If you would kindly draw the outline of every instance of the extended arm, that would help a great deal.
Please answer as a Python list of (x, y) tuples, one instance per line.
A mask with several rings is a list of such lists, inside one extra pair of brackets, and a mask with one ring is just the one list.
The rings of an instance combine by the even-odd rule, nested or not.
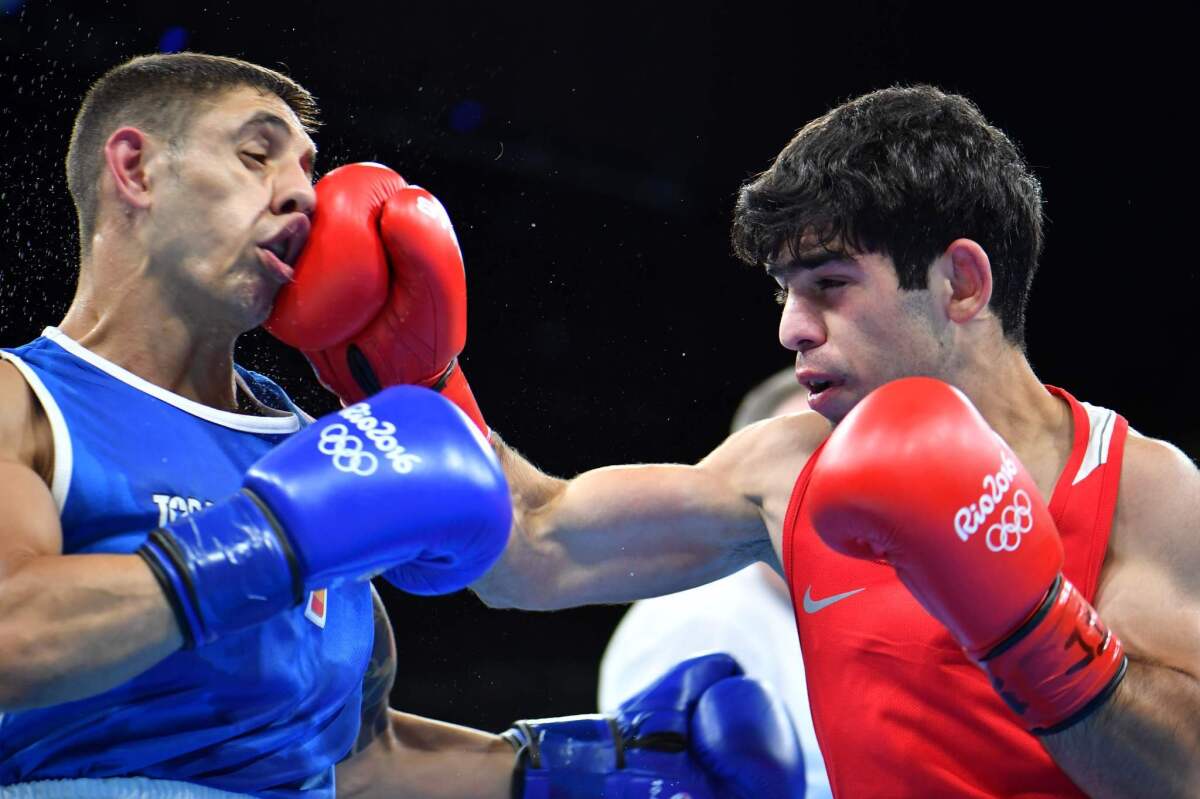
[(471, 587), (491, 606), (551, 609), (587, 604), (626, 601), (670, 593), (715, 580), (758, 560), (775, 563), (762, 496), (785, 496), (825, 427), (795, 416), (756, 425), (731, 437), (697, 465), (636, 465), (599, 468), (565, 481), (545, 475), (496, 436), (493, 442), (509, 481), (514, 503), (514, 527), (505, 554), (486, 576)]
[(1047, 750), (1080, 787), (1094, 797), (1152, 795), (1157, 797), (1194, 796), (1200, 793), (1200, 512), (1200, 475), (1186, 457), (1167, 445), (1131, 435), (1127, 443), (1117, 522), (1096, 603), (1099, 614), (1124, 643), (1130, 660), (1127, 674), (1111, 700), (1095, 714), (1069, 730), (1043, 738)]
[[(267, 329), (304, 352), (324, 384), (348, 404), (387, 385), (412, 384), (432, 387), (457, 404), (487, 436), (489, 431), (456, 360), (466, 341), (466, 282), (462, 256), (445, 210), (429, 193), (407, 184), (399, 175), (377, 164), (349, 164), (327, 174), (315, 187), (322, 209), (296, 270), (298, 279), (281, 291)], [(589, 603), (623, 601), (664, 593), (711, 581), (757, 559), (774, 560), (752, 473), (743, 467), (748, 447), (729, 444), (697, 466), (660, 465), (600, 469), (564, 482), (539, 472), (496, 437), (493, 441), (512, 489), (518, 516), (504, 560), (473, 587), (489, 605), (549, 609)], [(811, 447), (783, 461), (802, 465)], [(797, 465), (786, 479), (795, 480)]]

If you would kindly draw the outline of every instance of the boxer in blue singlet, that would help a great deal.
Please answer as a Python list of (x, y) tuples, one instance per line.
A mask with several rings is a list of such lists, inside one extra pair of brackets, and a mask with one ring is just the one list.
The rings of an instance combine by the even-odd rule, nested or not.
[[(460, 411), (430, 390), (400, 386), (314, 422), (273, 381), (233, 364), (234, 341), (263, 321), (306, 240), (312, 215), (315, 105), (309, 93), (285, 75), (234, 59), (186, 53), (139, 58), (111, 70), (91, 88), (77, 116), (67, 160), (68, 182), (80, 220), (81, 258), (78, 289), (64, 320), (31, 343), (0, 353), (0, 796), (328, 797), (339, 796), (586, 796), (599, 784), (676, 786), (695, 795), (796, 796), (791, 774), (803, 771), (791, 731), (774, 701), (725, 657), (686, 662), (611, 718), (523, 723), (500, 737), (400, 713), (386, 707), (396, 659), (390, 624), (366, 578), (379, 573), (406, 591), (433, 593), (457, 590), (481, 575), (504, 548), (512, 507), (493, 451)], [(721, 769), (741, 767), (747, 779), (778, 787), (750, 793), (725, 790)], [(750, 714), (768, 723), (727, 756), (725, 741)], [(583, 751), (598, 755), (581, 765), (561, 753)], [(703, 698), (705, 718), (687, 723)]]

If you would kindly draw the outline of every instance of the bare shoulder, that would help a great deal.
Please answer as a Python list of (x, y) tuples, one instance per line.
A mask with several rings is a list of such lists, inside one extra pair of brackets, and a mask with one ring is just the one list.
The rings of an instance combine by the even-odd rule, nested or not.
[(757, 422), (731, 435), (715, 450), (700, 463), (707, 468), (728, 473), (738, 483), (753, 482), (766, 471), (787, 473), (794, 479), (812, 454), (829, 434), (831, 427), (824, 418), (813, 412), (806, 412), (777, 417)]
[(814, 412), (806, 412), (767, 419), (749, 426), (735, 433), (700, 463), (702, 467), (720, 473), (736, 491), (759, 506), (773, 537), (777, 537), (795, 481), (811, 456), (830, 433), (831, 427), (827, 420)]
[(43, 409), (26, 380), (13, 363), (0, 358), (0, 459), (17, 462), (34, 469), (43, 478), (48, 479), (51, 471), (49, 461), (52, 456), (52, 445), (50, 429)]
[(1150, 557), (1194, 575), (1200, 560), (1200, 471), (1187, 455), (1170, 443), (1131, 432), (1126, 441), (1113, 537), (1110, 545), (1115, 557)]
[(1116, 514), (1095, 603), (1102, 617), (1123, 641), (1131, 657), (1168, 666), (1199, 677), (1200, 647), (1200, 519), (1200, 474), (1190, 459), (1174, 445), (1131, 433), (1126, 442)]

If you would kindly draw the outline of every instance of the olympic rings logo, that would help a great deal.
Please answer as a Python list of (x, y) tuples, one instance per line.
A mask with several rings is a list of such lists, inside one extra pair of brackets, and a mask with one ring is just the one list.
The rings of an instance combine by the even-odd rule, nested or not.
[[(349, 422), (399, 474), (409, 474), (423, 461), (420, 455), (410, 452), (396, 439), (397, 428), (390, 422), (373, 417), (369, 403), (361, 402), (338, 411), (338, 415)], [(368, 477), (378, 471), (379, 457), (374, 453), (367, 450), (363, 440), (347, 424), (335, 423), (327, 426), (320, 433), (318, 448), (321, 453), (331, 456), (333, 466), (343, 472)]]
[(374, 474), (378, 467), (378, 460), (374, 454), (363, 450), (363, 441), (349, 431), (347, 425), (336, 423), (322, 429), (318, 443), (318, 450), (323, 454), (331, 456), (332, 465), (340, 471), (365, 477)]
[(1002, 510), (1000, 521), (991, 525), (986, 533), (986, 544), (992, 552), (1016, 551), (1022, 540), (1022, 536), (1033, 528), (1032, 501), (1023, 488), (1014, 492), (1012, 503)]
[(995, 473), (986, 475), (982, 482), (983, 492), (975, 502), (959, 508), (954, 517), (954, 528), (961, 541), (965, 542), (978, 531), (986, 520), (1000, 504), (1011, 487), (1018, 472), (1016, 463), (1005, 450), (1000, 450), (1000, 465)]

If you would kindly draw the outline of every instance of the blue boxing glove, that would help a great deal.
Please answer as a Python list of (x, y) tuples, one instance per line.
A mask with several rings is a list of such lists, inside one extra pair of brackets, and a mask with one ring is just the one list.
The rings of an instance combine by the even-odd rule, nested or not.
[(782, 704), (759, 682), (745, 676), (736, 661), (725, 653), (711, 653), (681, 662), (648, 688), (620, 705), (615, 717), (592, 715), (521, 721), (503, 735), (519, 752), (513, 795), (522, 799), (636, 799), (683, 796), (692, 799), (798, 799), (806, 793), (804, 762), (796, 732)]
[(402, 385), (315, 421), (261, 458), (246, 473), (240, 494), (153, 532), (138, 552), (149, 564), (171, 602), (188, 646), (208, 643), (226, 633), (256, 624), (301, 602), (307, 592), (385, 571), (397, 586), (414, 593), (444, 593), (462, 588), (482, 575), (502, 553), (508, 539), (512, 510), (507, 485), (494, 453), (468, 418), (449, 401), (429, 389)]

